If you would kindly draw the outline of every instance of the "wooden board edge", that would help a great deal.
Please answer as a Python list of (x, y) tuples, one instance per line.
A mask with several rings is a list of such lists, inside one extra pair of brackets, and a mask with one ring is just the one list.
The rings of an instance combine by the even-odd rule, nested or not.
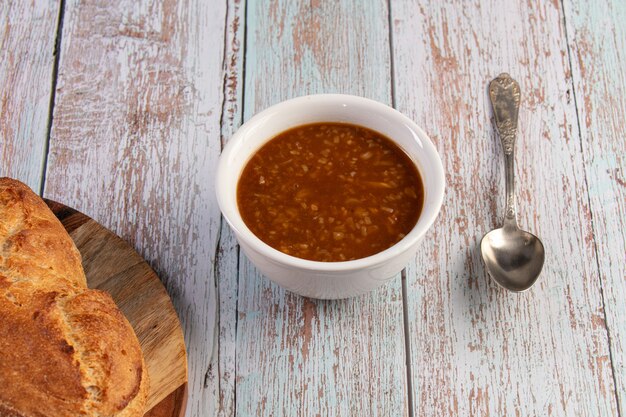
[(161, 401), (145, 413), (144, 417), (183, 417), (185, 414), (188, 396), (188, 383), (184, 383)]
[[(160, 401), (144, 414), (145, 417), (183, 417), (185, 414), (188, 395), (188, 374), (187, 351), (182, 329), (179, 325), (181, 334), (181, 341), (183, 345), (183, 351), (185, 359), (185, 382)], [(44, 198), (44, 201), (62, 224), (69, 234), (89, 222), (94, 222), (121, 241), (123, 241), (120, 237), (88, 216), (74, 209), (56, 201)], [(143, 258), (129, 245), (124, 241), (124, 244), (139, 257)], [(148, 266), (158, 280), (158, 276), (148, 264)], [(159, 280), (164, 292), (167, 292), (165, 288)], [(172, 311), (176, 312), (172, 304)]]

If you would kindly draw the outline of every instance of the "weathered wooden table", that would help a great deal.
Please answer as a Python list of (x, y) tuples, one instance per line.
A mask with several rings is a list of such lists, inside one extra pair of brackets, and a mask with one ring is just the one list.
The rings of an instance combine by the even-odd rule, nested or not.
[[(190, 387), (187, 416), (370, 416), (519, 415), (591, 416), (626, 415), (626, 3), (620, 0), (484, 1), (189, 0), (43, 1), (1, 0), (0, 5), (0, 174), (20, 178), (44, 195), (85, 212), (129, 241), (156, 269), (172, 297), (183, 324), (189, 353)], [(366, 96), (396, 107), (420, 124), (431, 136), (441, 154), (448, 180), (443, 212), (404, 274), (383, 288), (365, 296), (336, 302), (312, 301), (286, 292), (259, 275), (246, 259), (220, 215), (214, 195), (213, 173), (222, 146), (244, 120), (270, 105), (287, 98), (317, 92), (340, 92)], [(523, 93), (517, 163), (520, 224), (542, 237), (548, 252), (542, 279), (527, 293), (514, 296), (496, 287), (487, 277), (477, 248), (482, 235), (499, 223), (503, 209), (503, 167), (486, 92), (487, 82), (505, 69), (521, 82)]]

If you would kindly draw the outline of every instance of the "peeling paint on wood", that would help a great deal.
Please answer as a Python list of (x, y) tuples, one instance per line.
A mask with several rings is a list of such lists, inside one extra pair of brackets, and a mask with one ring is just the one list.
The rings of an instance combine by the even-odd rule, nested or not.
[[(612, 365), (621, 415), (626, 415), (626, 214), (626, 57), (623, 52), (626, 47), (626, 2), (606, 0), (590, 3), (570, 0), (564, 2), (570, 46), (573, 75), (580, 125), (580, 130), (590, 206), (590, 215), (593, 220), (593, 237), (598, 257), (598, 265), (604, 300), (606, 320), (610, 336)], [(596, 318), (599, 326), (605, 326), (603, 315)]]
[[(603, 308), (594, 251), (592, 228), (574, 103), (566, 100), (572, 85), (560, 4), (556, 3), (476, 1), (459, 6), (453, 2), (421, 2), (401, 1), (392, 3), (396, 90), (398, 109), (412, 116), (433, 138), (442, 157), (448, 185), (442, 213), (407, 272), (414, 415), (471, 415), (613, 415), (617, 413)], [(517, 192), (521, 225), (541, 237), (548, 252), (543, 272), (536, 286), (525, 294), (510, 294), (499, 288), (488, 279), (479, 254), (479, 243), (484, 233), (500, 224), (504, 208), (504, 178), (501, 145), (494, 135), (487, 93), (487, 82), (505, 70), (520, 82), (523, 94), (517, 150)]]
[(214, 404), (204, 388), (211, 357), (215, 327), (216, 296), (214, 283), (216, 247), (220, 228), (220, 214), (215, 200), (213, 171), (220, 152), (220, 116), (222, 109), (223, 42), (226, 4), (203, 1), (149, 1), (121, 0), (109, 2), (71, 0), (66, 3), (55, 107), (45, 191), (46, 196), (81, 210), (125, 239), (151, 264), (165, 284), (182, 322), (189, 357), (189, 384), (188, 415), (200, 416)]
[[(626, 75), (624, 61), (626, 7), (619, 1), (508, 2), (488, 1), (392, 1), (390, 20), (386, 2), (256, 0), (186, 1), (117, 0), (110, 2), (68, 0), (66, 6), (45, 195), (82, 210), (126, 239), (149, 261), (164, 281), (183, 323), (189, 354), (189, 416), (308, 415), (336, 416), (461, 415), (617, 415), (626, 413), (625, 321), (626, 186), (624, 154), (626, 143)], [(221, 148), (244, 118), (284, 99), (309, 93), (336, 92), (359, 94), (390, 104), (393, 81), (397, 108), (417, 121), (432, 137), (442, 155), (448, 186), (443, 211), (407, 271), (408, 298), (403, 300), (399, 278), (374, 293), (344, 301), (313, 301), (285, 292), (260, 275), (239, 251), (230, 229), (221, 220), (213, 194), (213, 171)], [(59, 1), (1, 2), (0, 8), (0, 175), (16, 176), (39, 190), (44, 162)], [(488, 281), (477, 250), (481, 236), (501, 221), (504, 199), (502, 152), (494, 134), (486, 90), (487, 82), (504, 70), (519, 80), (524, 94), (516, 154), (521, 225), (541, 236), (548, 252), (543, 277), (529, 293), (509, 295)], [(413, 408), (408, 410), (403, 310), (407, 308)], [(391, 80), (390, 28), (394, 67)]]
[[(236, 341), (236, 415), (241, 416), (396, 416), (407, 415), (402, 303), (400, 279), (371, 294), (344, 301), (312, 301), (284, 291), (260, 275), (242, 254), (239, 273), (238, 314)], [(325, 92), (357, 93), (390, 104), (390, 61), (386, 3), (257, 1), (248, 3), (245, 97), (245, 118), (277, 102), (300, 95)]]
[[(239, 251), (235, 237), (227, 223), (222, 218), (219, 242), (215, 259), (215, 284), (218, 291), (217, 323), (211, 362), (211, 374), (207, 374), (207, 387), (213, 399), (213, 409), (204, 410), (202, 415), (225, 417), (233, 417), (235, 413), (236, 358), (237, 352), (236, 341)], [(245, 0), (229, 0), (227, 4), (223, 66), (223, 101), (221, 115), (221, 139), (222, 145), (232, 136), (241, 123), (243, 107), (243, 76)]]
[(40, 189), (44, 163), (48, 130), (48, 121), (54, 61), (54, 48), (59, 8), (59, 2), (39, 1), (0, 1), (0, 176), (9, 176), (23, 181), (38, 193)]

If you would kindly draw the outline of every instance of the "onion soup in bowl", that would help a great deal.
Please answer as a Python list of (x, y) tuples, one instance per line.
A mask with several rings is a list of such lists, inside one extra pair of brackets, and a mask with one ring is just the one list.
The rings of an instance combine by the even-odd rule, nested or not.
[(442, 165), (436, 150), (424, 132), (405, 116), (383, 104), (359, 97), (343, 95), (313, 95), (286, 101), (263, 111), (245, 123), (229, 141), (220, 158), (216, 181), (218, 202), (226, 220), (233, 229), (243, 251), (262, 273), (285, 288), (302, 295), (317, 298), (345, 298), (373, 289), (396, 275), (413, 256), (421, 239), (438, 214), (443, 199), (444, 177)]
[(256, 152), (248, 162), (239, 179), (237, 197), (239, 211), (247, 227), (265, 243), (282, 252), (300, 258), (317, 261), (336, 262), (363, 258), (387, 249), (407, 235), (417, 222), (423, 203), (423, 187), (419, 172), (408, 156), (390, 140), (376, 132), (361, 126), (337, 123), (316, 123), (293, 128), (276, 136)]

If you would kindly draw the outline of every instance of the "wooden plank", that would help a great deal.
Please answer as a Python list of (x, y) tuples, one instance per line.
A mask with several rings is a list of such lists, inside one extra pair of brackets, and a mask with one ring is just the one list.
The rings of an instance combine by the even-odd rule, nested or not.
[[(209, 409), (202, 415), (226, 417), (234, 416), (235, 411), (236, 338), (239, 248), (233, 233), (227, 223), (222, 218), (218, 247), (214, 263), (216, 286), (218, 290), (218, 318), (211, 362), (205, 384), (209, 387), (208, 394), (213, 398), (209, 403)], [(223, 64), (223, 102), (221, 114), (221, 137), (222, 147), (241, 124), (243, 115), (243, 62), (244, 54), (245, 0), (231, 0), (227, 1), (226, 24)]]
[[(560, 4), (556, 2), (522, 2), (477, 1), (462, 5), (432, 0), (424, 2), (400, 1), (391, 4), (395, 65), (395, 86), (398, 108), (416, 120), (433, 138), (443, 159), (448, 188), (441, 215), (407, 271), (409, 322), (414, 415), (559, 415), (617, 415), (601, 292), (596, 265), (593, 237), (575, 107), (572, 98), (572, 82)], [(505, 70), (520, 82), (523, 94), (517, 155), (517, 191), (521, 225), (541, 237), (548, 252), (542, 276), (534, 288), (525, 294), (510, 294), (497, 287), (487, 278), (478, 249), (483, 234), (501, 223), (504, 202), (503, 157), (499, 142), (494, 135), (486, 83)]]
[(626, 2), (608, 0), (591, 2), (564, 0), (564, 8), (571, 55), (575, 95), (578, 111), (586, 177), (589, 189), (589, 202), (593, 221), (595, 247), (597, 251), (599, 272), (604, 298), (606, 319), (610, 337), (613, 369), (621, 415), (626, 415), (626, 313), (623, 308), (626, 297), (626, 270), (624, 266), (626, 250), (626, 59), (623, 52), (626, 47)]
[(0, 89), (0, 176), (9, 176), (23, 181), (39, 193), (45, 158), (48, 132), (48, 121), (54, 62), (54, 54), (59, 8), (59, 2), (45, 1), (0, 1)]
[[(259, 274), (242, 254), (240, 268), (236, 346), (236, 416), (317, 416), (406, 416), (405, 367), (401, 287), (399, 278), (373, 294), (342, 301), (312, 301), (284, 291)], [(373, 1), (355, 3), (346, 1), (322, 2), (259, 1), (249, 3), (247, 14), (247, 41), (244, 104), (246, 118), (274, 103), (299, 95), (324, 92), (340, 92), (364, 95), (390, 104), (390, 66), (387, 11), (385, 2)]]
[(197, 0), (179, 1), (120, 0), (109, 2), (71, 0), (66, 3), (56, 100), (45, 191), (47, 196), (83, 211), (128, 241), (151, 265), (164, 282), (182, 322), (189, 359), (189, 394), (187, 415), (202, 415), (213, 406), (206, 382), (215, 330), (216, 298), (213, 266), (220, 226), (220, 215), (214, 196), (214, 181), (212, 173), (220, 152), (220, 117), (222, 106), (222, 59), (226, 5)]

